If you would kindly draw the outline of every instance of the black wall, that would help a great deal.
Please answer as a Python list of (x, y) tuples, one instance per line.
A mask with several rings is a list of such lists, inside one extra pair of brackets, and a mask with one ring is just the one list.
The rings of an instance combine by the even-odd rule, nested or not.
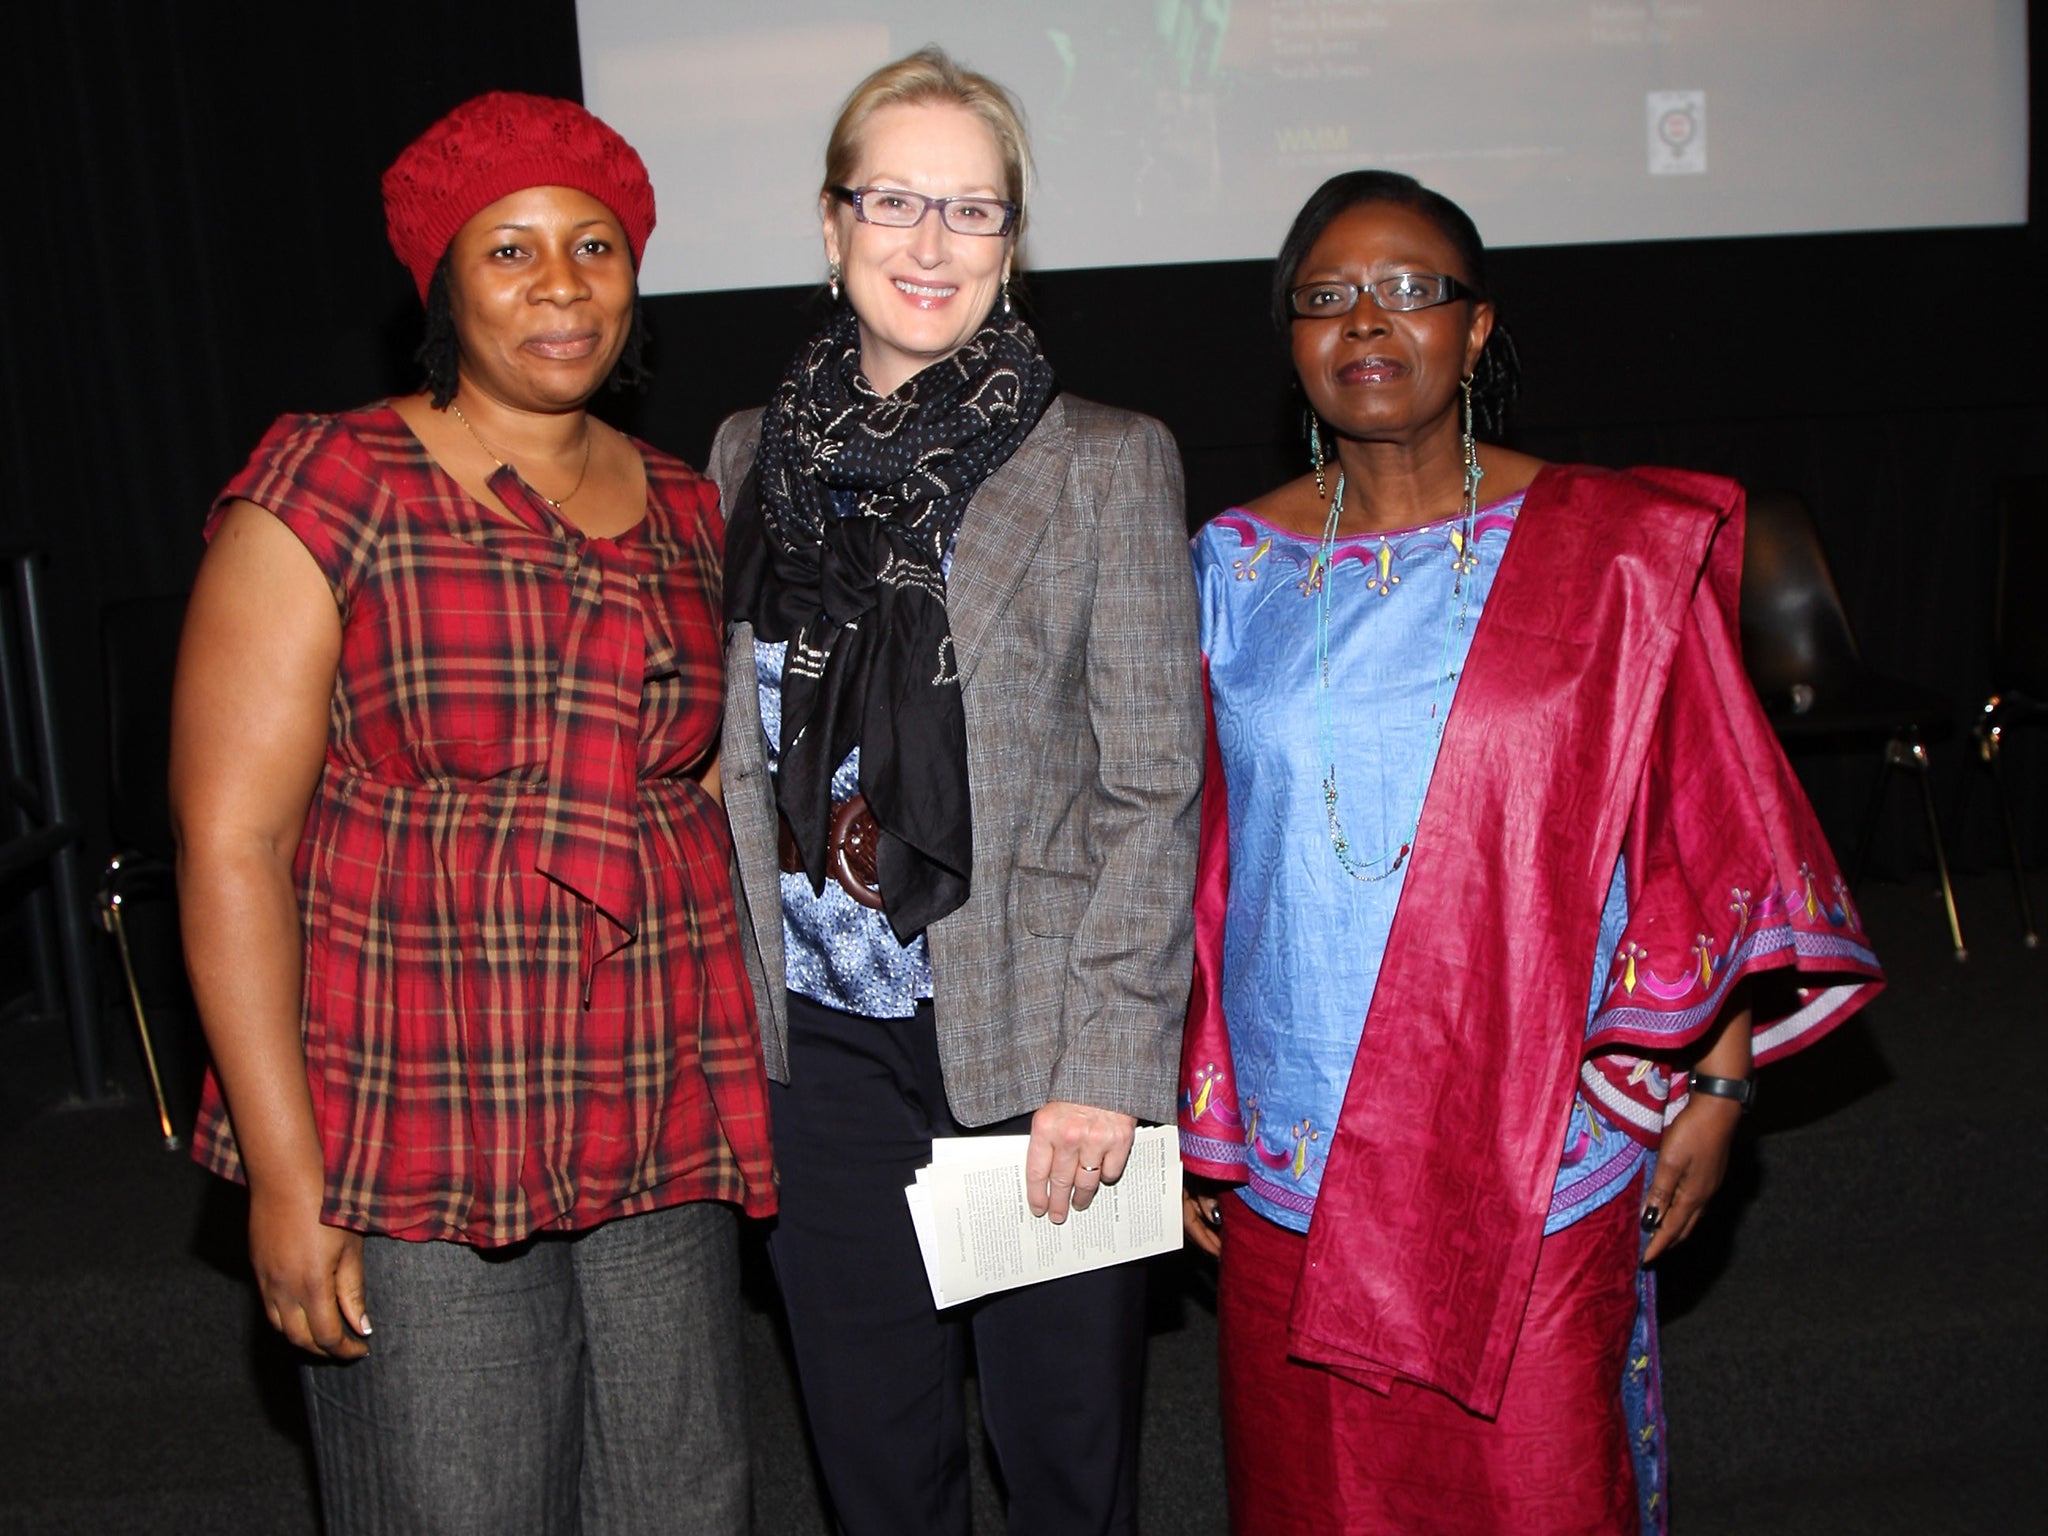
[[(383, 240), (377, 175), (408, 139), (459, 99), (495, 85), (577, 95), (581, 78), (569, 0), (302, 6), (103, 2), (33, 7), (10, 21), (12, 81), (0, 104), (11, 148), (0, 383), (0, 543), (48, 550), (70, 774), (91, 818), (94, 856), (105, 850), (96, 620), (105, 601), (188, 585), (204, 507), (277, 411), (344, 407), (407, 385), (417, 301)], [(2041, 470), (2048, 412), (2044, 383), (2039, 123), (2033, 128), (2036, 219), (2028, 227), (1500, 251), (1494, 281), (1528, 368), (1512, 441), (1547, 457), (1689, 465), (1804, 493), (1818, 513), (1846, 603), (1871, 661), (1967, 701), (1984, 689), (1995, 485), (2002, 476)], [(1163, 417), (1183, 445), (1195, 520), (1294, 471), (1298, 452), (1278, 349), (1265, 324), (1263, 263), (1038, 274), (1028, 300), (1068, 387)], [(658, 383), (607, 410), (625, 425), (699, 463), (723, 413), (759, 401), (820, 312), (815, 289), (656, 298)], [(1867, 788), (1867, 762), (1802, 764), (1834, 831), (1844, 837)], [(2013, 758), (2036, 859), (2048, 844), (2048, 749), (2021, 740)], [(1949, 815), (1966, 812), (1965, 859), (1987, 853), (1988, 801), (1963, 805), (1970, 779), (1958, 741), (1939, 760)], [(1916, 856), (1903, 814), (1889, 856)]]

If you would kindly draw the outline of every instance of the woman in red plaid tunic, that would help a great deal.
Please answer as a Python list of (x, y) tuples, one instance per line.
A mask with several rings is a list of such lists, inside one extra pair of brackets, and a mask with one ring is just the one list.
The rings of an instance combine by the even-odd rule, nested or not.
[(188, 960), (215, 1062), (195, 1143), (203, 1164), (249, 1184), (251, 1257), (269, 1320), (312, 1357), (303, 1375), (329, 1531), (742, 1531), (748, 1504), (737, 1348), (736, 1213), (773, 1210), (762, 1066), (727, 878), (729, 855), (714, 754), (721, 715), (720, 522), (707, 481), (586, 415), (585, 402), (634, 352), (636, 262), (653, 222), (653, 197), (636, 154), (573, 103), (498, 93), (464, 105), (410, 148), (385, 178), (392, 239), (427, 301), (426, 392), (339, 416), (282, 419), (217, 501), (181, 656), (172, 772)]

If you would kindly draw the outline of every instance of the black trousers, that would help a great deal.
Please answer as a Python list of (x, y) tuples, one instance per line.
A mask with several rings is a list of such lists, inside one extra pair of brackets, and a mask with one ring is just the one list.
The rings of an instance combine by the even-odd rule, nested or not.
[[(945, 1101), (930, 1004), (909, 1019), (874, 1019), (847, 1014), (789, 995), (789, 1086), (771, 1084), (770, 1099), (780, 1177), (780, 1209), (768, 1245), (787, 1310), (807, 1414), (839, 1528), (845, 1536), (964, 1536), (970, 1525), (964, 1390), (971, 1341), (986, 1427), (1008, 1495), (1010, 1536), (1129, 1536), (1136, 1531), (1137, 1423), (1143, 1368), (1144, 1266), (1121, 1265), (990, 1297), (940, 1313), (933, 1303), (902, 1191), (929, 1157), (932, 1137), (964, 1134)], [(1029, 1116), (980, 1129), (988, 1133), (1022, 1133)]]

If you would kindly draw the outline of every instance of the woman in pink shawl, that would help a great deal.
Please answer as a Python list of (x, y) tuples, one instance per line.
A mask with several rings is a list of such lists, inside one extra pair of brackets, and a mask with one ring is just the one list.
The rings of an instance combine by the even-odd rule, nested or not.
[(1742, 673), (1736, 626), (1743, 501), (1737, 485), (1701, 474), (1548, 465), (1489, 443), (1517, 371), (1487, 294), (1483, 245), (1461, 209), (1406, 177), (1368, 170), (1328, 181), (1298, 215), (1276, 266), (1275, 310), (1312, 412), (1310, 472), (1209, 523), (1194, 542), (1212, 717), (1194, 986), (1179, 1116), (1188, 1167), (1190, 1237), (1220, 1259), (1221, 1381), (1233, 1531), (1553, 1533), (1662, 1530), (1665, 1468), (1650, 1262), (1690, 1232), (1723, 1175), (1755, 1066), (1815, 1039), (1876, 993), (1881, 976), (1828, 849)]

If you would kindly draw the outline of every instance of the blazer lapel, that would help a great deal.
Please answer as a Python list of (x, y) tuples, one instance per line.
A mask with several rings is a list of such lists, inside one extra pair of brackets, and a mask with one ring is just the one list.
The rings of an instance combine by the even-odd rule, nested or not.
[(979, 488), (962, 520), (947, 577), (947, 608), (958, 672), (963, 682), (973, 675), (993, 630), (1030, 565), (1056, 509), (1073, 456), (1072, 433), (1061, 398), (1055, 396), (1018, 452)]

